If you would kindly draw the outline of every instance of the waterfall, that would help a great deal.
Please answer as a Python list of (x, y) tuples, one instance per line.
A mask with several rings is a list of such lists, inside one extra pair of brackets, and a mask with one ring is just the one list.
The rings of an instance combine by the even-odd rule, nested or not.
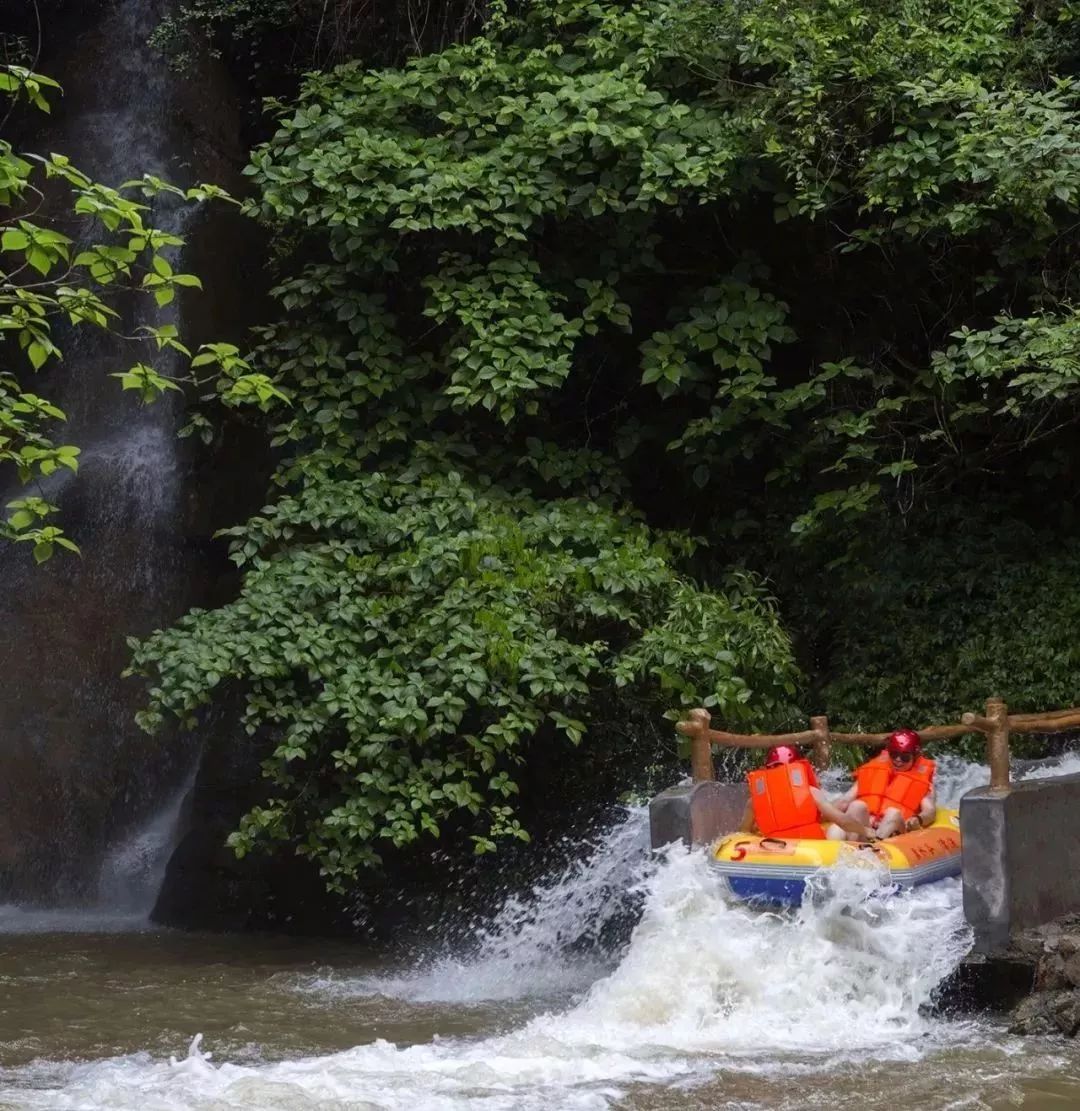
[[(0, 643), (0, 671), (5, 679), (0, 718), (5, 774), (0, 780), (0, 896), (22, 906), (94, 905), (102, 893), (122, 900), (135, 897), (122, 882), (97, 882), (100, 867), (115, 872), (125, 858), (137, 872), (143, 867), (123, 847), (143, 837), (164, 845), (171, 838), (162, 827), (179, 816), (177, 785), (191, 769), (193, 754), (177, 750), (168, 738), (151, 743), (132, 722), (140, 691), (119, 678), (127, 659), (126, 639), (167, 623), (185, 609), (194, 568), (185, 541), (182, 459), (175, 434), (177, 411), (170, 399), (145, 407), (108, 375), (148, 354), (82, 329), (58, 334), (65, 358), (32, 386), (58, 401), (70, 418), (61, 435), (82, 448), (80, 474), (55, 476), (33, 489), (59, 504), (63, 527), (82, 546), (82, 559), (61, 553), (41, 569), (33, 567), (21, 546), (0, 551), (4, 587), (0, 607), (5, 635)], [(162, 0), (119, 0), (70, 42), (46, 44), (40, 68), (58, 79), (66, 90), (48, 134), (33, 143), (65, 153), (75, 165), (110, 185), (147, 173), (180, 179), (190, 139), (179, 131), (172, 75), (146, 42), (167, 4)], [(190, 210), (156, 201), (149, 221), (181, 235)], [(123, 330), (130, 335), (140, 324), (165, 322), (140, 302), (127, 310)], [(25, 491), (17, 486), (1, 490), (5, 503)]]
[(153, 814), (149, 821), (131, 836), (115, 844), (104, 859), (99, 879), (98, 905), (138, 921), (148, 921), (162, 884), (169, 858), (176, 844), (185, 802), (194, 780), (194, 769), (167, 804)]

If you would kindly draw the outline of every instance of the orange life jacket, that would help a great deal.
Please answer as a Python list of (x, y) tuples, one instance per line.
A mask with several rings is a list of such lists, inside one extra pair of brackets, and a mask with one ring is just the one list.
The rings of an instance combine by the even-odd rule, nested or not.
[(855, 778), (857, 790), (857, 798), (866, 804), (871, 815), (880, 816), (883, 811), (884, 798), (892, 776), (891, 762), (886, 751), (882, 751), (875, 757), (859, 766), (855, 772)]
[(817, 786), (817, 777), (808, 761), (800, 760), (788, 764), (751, 771), (748, 775), (748, 782), (755, 821), (762, 835), (791, 839), (800, 838), (822, 839), (824, 835), (817, 804), (811, 793), (811, 787)]
[(910, 769), (894, 772), (884, 797), (884, 809), (899, 808), (905, 820), (909, 819), (917, 814), (921, 804), (931, 789), (936, 768), (935, 762), (920, 756)]
[(920, 756), (911, 768), (903, 771), (894, 771), (888, 753), (884, 751), (858, 768), (855, 773), (858, 798), (865, 803), (873, 816), (879, 817), (888, 809), (896, 808), (900, 810), (905, 820), (914, 816), (923, 800), (931, 789), (936, 765), (934, 761)]

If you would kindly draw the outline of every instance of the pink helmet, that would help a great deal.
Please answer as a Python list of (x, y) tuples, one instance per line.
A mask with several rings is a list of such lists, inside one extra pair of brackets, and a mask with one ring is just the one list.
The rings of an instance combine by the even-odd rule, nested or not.
[(915, 730), (905, 729), (891, 733), (887, 742), (887, 749), (890, 756), (910, 756), (913, 760), (919, 756), (921, 749), (921, 740), (919, 735)]
[(782, 744), (769, 749), (766, 755), (765, 766), (770, 767), (787, 764), (800, 760), (801, 756), (798, 749), (792, 745)]

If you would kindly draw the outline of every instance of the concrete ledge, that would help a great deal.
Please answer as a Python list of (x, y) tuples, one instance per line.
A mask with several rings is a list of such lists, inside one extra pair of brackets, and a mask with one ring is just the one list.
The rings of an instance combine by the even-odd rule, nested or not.
[(1020, 782), (1004, 789), (981, 788), (967, 793), (960, 802), (960, 818), (963, 846), (963, 901), (965, 915), (975, 933), (974, 952), (987, 953), (1002, 951), (1019, 931), (1046, 924), (1061, 916), (1080, 911), (1080, 871), (1076, 846), (1080, 845), (1080, 774)]
[(748, 791), (745, 784), (723, 784), (706, 781), (691, 785), (673, 787), (663, 792), (652, 800), (649, 808), (651, 845), (655, 849), (676, 841), (681, 841), (687, 845), (708, 844), (720, 836), (737, 830), (748, 798)]

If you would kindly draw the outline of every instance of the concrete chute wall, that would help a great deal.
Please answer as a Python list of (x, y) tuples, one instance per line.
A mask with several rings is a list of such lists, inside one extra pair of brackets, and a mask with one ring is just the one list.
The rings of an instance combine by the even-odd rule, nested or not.
[(1004, 789), (982, 788), (968, 792), (961, 801), (960, 816), (963, 845), (963, 895), (965, 916), (975, 932), (975, 951), (990, 952), (1005, 947), (1016, 933), (1080, 910), (1080, 773), (1015, 783)]
[(719, 836), (737, 830), (748, 798), (746, 783), (722, 784), (711, 780), (671, 787), (653, 799), (649, 808), (651, 846), (656, 849), (678, 840), (691, 845), (712, 843)]

